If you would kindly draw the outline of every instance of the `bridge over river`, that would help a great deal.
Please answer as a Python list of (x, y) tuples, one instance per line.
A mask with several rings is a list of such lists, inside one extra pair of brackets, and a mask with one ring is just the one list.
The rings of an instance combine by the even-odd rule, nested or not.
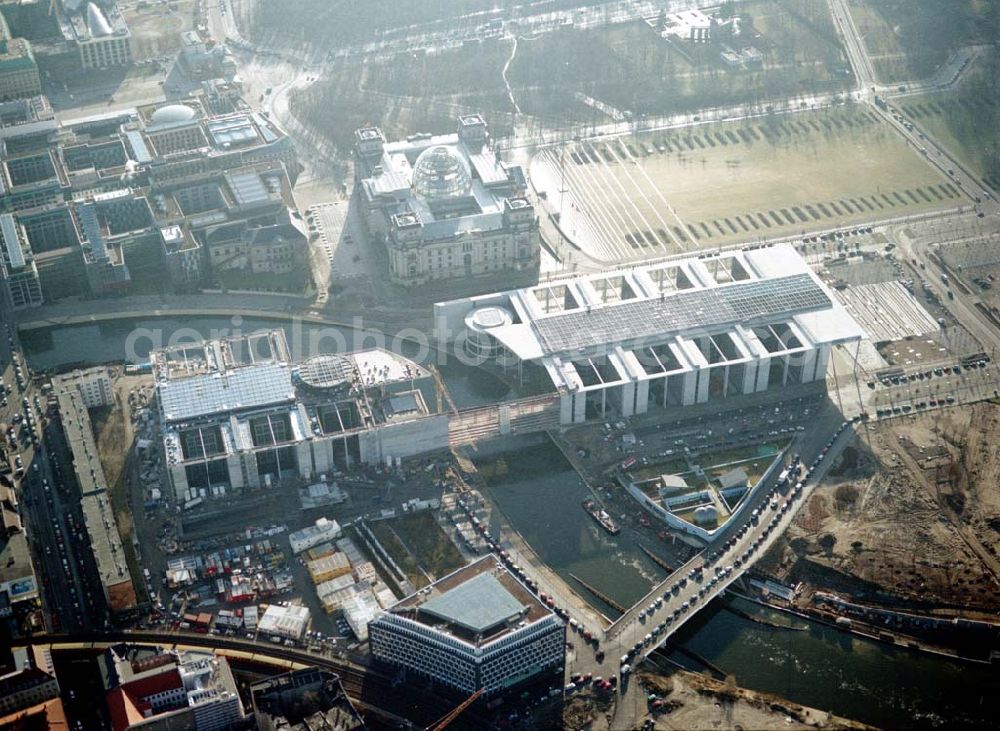
[[(746, 515), (756, 508), (760, 516), (757, 523), (745, 522), (746, 532), (738, 537), (739, 525), (727, 527), (707, 548), (665, 578), (603, 631), (600, 646), (605, 655), (600, 661), (596, 653), (581, 651), (572, 666), (573, 672), (589, 672), (606, 677), (618, 674), (623, 656), (628, 655), (627, 664), (639, 662), (663, 644), (682, 626), (741, 577), (790, 525), (797, 511), (807, 500), (839, 453), (852, 441), (857, 427), (864, 428), (859, 416), (852, 421), (839, 424), (832, 433), (825, 432), (800, 445), (803, 462), (808, 474), (797, 489), (794, 483), (779, 491), (759, 491), (751, 496)], [(724, 547), (731, 538), (735, 541)]]

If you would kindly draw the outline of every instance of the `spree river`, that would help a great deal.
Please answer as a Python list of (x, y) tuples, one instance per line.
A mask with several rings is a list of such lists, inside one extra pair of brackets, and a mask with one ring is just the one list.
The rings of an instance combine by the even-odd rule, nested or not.
[[(749, 602), (739, 603), (744, 613), (806, 628), (804, 632), (776, 629), (732, 613), (716, 602), (686, 624), (674, 640), (736, 678), (740, 685), (871, 724), (891, 728), (993, 728), (1000, 706), (1000, 674), (995, 667), (962, 664), (859, 638), (829, 627), (793, 619)], [(580, 507), (589, 492), (555, 445), (546, 444), (508, 454), (489, 460), (495, 476), (489, 479), (488, 492), (508, 519), (542, 559), (604, 613), (614, 616), (614, 610), (587, 594), (569, 575), (574, 574), (620, 603), (628, 606), (646, 593), (665, 573), (639, 553), (634, 533), (627, 529), (613, 538), (600, 529)], [(152, 344), (166, 343), (179, 333), (189, 340), (233, 331), (234, 323), (228, 318), (188, 318), (180, 320), (160, 319), (58, 327), (26, 333), (21, 337), (29, 363), (34, 369), (54, 369), (68, 363), (97, 363), (130, 358), (146, 356)], [(458, 408), (473, 406), (509, 397), (507, 387), (481, 371), (452, 362), (440, 370)], [(339, 348), (329, 328), (285, 327), (296, 356), (318, 329), (325, 337), (315, 352), (336, 352)], [(241, 320), (237, 327), (244, 332), (281, 326), (268, 320)], [(160, 341), (136, 339), (135, 334), (148, 331), (159, 334)], [(415, 355), (415, 346), (401, 344), (398, 349), (405, 355)], [(673, 659), (691, 666), (692, 660), (675, 652)], [(351, 334), (341, 332), (352, 348)]]
[[(752, 616), (805, 629), (800, 632), (774, 628), (730, 612), (718, 601), (707, 608), (675, 635), (675, 641), (736, 678), (739, 685), (886, 728), (982, 728), (993, 725), (1000, 706), (1000, 673), (996, 667), (959, 663), (863, 639), (819, 623), (809, 623), (744, 600), (735, 600), (741, 611)], [(615, 617), (612, 610), (593, 598), (570, 577), (571, 572), (624, 606), (641, 598), (665, 573), (641, 555), (633, 532), (627, 529), (613, 538), (600, 529), (579, 506), (589, 492), (555, 445), (545, 445), (498, 456), (507, 467), (506, 473), (489, 478), (487, 492), (540, 557), (597, 608)], [(705, 668), (677, 651), (670, 658), (699, 672)]]
[(431, 362), (437, 366), (456, 406), (461, 409), (498, 401), (513, 396), (508, 387), (484, 370), (463, 364), (453, 357), (441, 363), (436, 352), (407, 341), (380, 340), (376, 334), (366, 334), (348, 329), (315, 325), (299, 322), (292, 324), (279, 320), (250, 319), (238, 317), (156, 318), (112, 321), (96, 324), (60, 326), (29, 331), (20, 334), (26, 358), (34, 370), (55, 370), (70, 364), (94, 364), (114, 361), (141, 362), (147, 359), (151, 349), (210, 338), (250, 333), (277, 328), (283, 329), (294, 360), (300, 360), (322, 353), (334, 353), (380, 346), (385, 347), (422, 362)]

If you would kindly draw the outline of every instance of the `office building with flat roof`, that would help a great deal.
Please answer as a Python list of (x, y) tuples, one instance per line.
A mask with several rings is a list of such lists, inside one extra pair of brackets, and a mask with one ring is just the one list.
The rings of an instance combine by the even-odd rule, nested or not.
[(103, 469), (99, 458), (91, 422), (83, 394), (74, 387), (70, 386), (55, 393), (58, 401), (59, 420), (72, 456), (74, 476), (79, 487), (83, 517), (102, 587), (104, 600), (113, 615), (128, 612), (137, 606), (136, 592), (126, 559)]
[(290, 546), (293, 554), (297, 555), (305, 551), (340, 538), (343, 530), (336, 520), (320, 517), (311, 525), (289, 534)]
[(11, 214), (0, 214), (0, 285), (3, 289), (2, 295), (11, 309), (17, 310), (43, 305), (42, 288), (35, 259), (23, 227), (15, 219)]
[(47, 650), (37, 646), (11, 648), (15, 667), (13, 671), (0, 676), (0, 728), (47, 728), (30, 724), (25, 720), (34, 714), (30, 710), (59, 698), (60, 689), (52, 663), (51, 653)]
[[(35, 96), (41, 94), (41, 85), (39, 73), (30, 41), (20, 38), (3, 37), (1, 26), (0, 29), (0, 101), (5, 101)], [(0, 27), (3, 22), (0, 17)]]
[(104, 366), (96, 366), (90, 368), (74, 370), (70, 372), (53, 376), (52, 383), (54, 391), (59, 392), (70, 390), (75, 390), (81, 395), (84, 405), (89, 409), (113, 405), (115, 401), (111, 380), (108, 368)]
[(39, 586), (35, 572), (27, 537), (22, 521), (20, 503), (16, 490), (5, 484), (0, 484), (0, 618), (9, 618), (21, 613), (20, 609), (24, 608), (29, 611), (39, 604)]
[(565, 624), (491, 554), (471, 563), (397, 603), (369, 623), (369, 640), (373, 658), (394, 666), (403, 667), (470, 694), (481, 688), (487, 696), (504, 691), (520, 683), (550, 675), (560, 684), (564, 663)]
[(58, 125), (48, 99), (40, 94), (30, 97), (0, 102), (0, 140), (6, 155), (16, 154), (27, 149), (44, 149), (53, 141)]
[(194, 650), (177, 650), (165, 651), (158, 647), (119, 644), (109, 648), (101, 659), (111, 730), (175, 731), (182, 728), (197, 731), (224, 731), (242, 726), (245, 715), (235, 680), (226, 658), (210, 652)]
[(60, 29), (64, 40), (78, 49), (81, 66), (85, 69), (104, 69), (127, 65), (132, 62), (131, 33), (120, 10), (113, 0), (59, 0), (52, 3), (53, 9), (57, 14)]
[(222, 115), (209, 113), (197, 98), (178, 103), (160, 103), (106, 113), (58, 125), (44, 105), (0, 103), (0, 143), (6, 151), (0, 164), (0, 211), (12, 214), (20, 232), (27, 267), (7, 279), (37, 284), (34, 292), (50, 301), (64, 297), (138, 292), (183, 291), (215, 285), (233, 289), (274, 286), (273, 274), (282, 279), (281, 287), (297, 291), (309, 284), (308, 240), (301, 220), (291, 214), (296, 206), (291, 190), (299, 166), (288, 138), (266, 118), (241, 107)]
[(258, 621), (258, 633), (262, 636), (272, 636), (295, 641), (299, 641), (311, 625), (311, 613), (307, 607), (299, 605), (289, 605), (269, 604)]

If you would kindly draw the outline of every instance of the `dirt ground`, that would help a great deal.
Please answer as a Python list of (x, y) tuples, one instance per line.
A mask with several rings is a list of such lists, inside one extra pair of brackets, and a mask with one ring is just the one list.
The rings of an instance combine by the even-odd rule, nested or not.
[(131, 526), (131, 518), (127, 503), (124, 469), (135, 438), (128, 398), (130, 393), (141, 387), (151, 388), (151, 378), (147, 375), (132, 376), (123, 374), (116, 368), (111, 377), (117, 405), (93, 409), (91, 413), (98, 451), (107, 482), (113, 496), (117, 518), (124, 538), (129, 538), (131, 533), (125, 526)]
[[(112, 381), (117, 405), (92, 409), (91, 414), (97, 449), (110, 493), (116, 521), (129, 567), (133, 577), (142, 575), (133, 540), (136, 531), (132, 509), (129, 503), (129, 485), (136, 477), (127, 470), (135, 470), (135, 464), (128, 461), (133, 452), (134, 433), (128, 395), (140, 387), (151, 387), (151, 379), (149, 375), (128, 376), (113, 368)], [(141, 596), (145, 593), (140, 582), (135, 582)]]
[(970, 408), (944, 410), (871, 426), (867, 437), (847, 449), (822, 488), (813, 495), (782, 542), (766, 555), (760, 567), (790, 582), (804, 582), (808, 588), (824, 589), (868, 602), (950, 609), (973, 616), (979, 613), (994, 615), (1000, 603), (997, 553), (1000, 548), (1000, 490), (996, 489), (1000, 466), (1000, 406), (982, 402)]
[[(643, 672), (636, 675), (631, 682), (640, 684), (631, 694), (640, 705), (632, 723), (637, 729), (652, 720), (652, 729), (791, 729), (810, 728), (833, 729), (862, 729), (868, 726), (834, 716), (826, 712), (802, 706), (768, 694), (754, 692), (688, 672), (678, 672), (665, 676)], [(585, 696), (579, 696), (566, 706), (564, 721), (566, 728), (617, 731), (621, 724), (608, 720), (609, 710), (606, 704), (598, 705)], [(664, 704), (655, 714), (646, 698), (649, 693), (655, 694)]]

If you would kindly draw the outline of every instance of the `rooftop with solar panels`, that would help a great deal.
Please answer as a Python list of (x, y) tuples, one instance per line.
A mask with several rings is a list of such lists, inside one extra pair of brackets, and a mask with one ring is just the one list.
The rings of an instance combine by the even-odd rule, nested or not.
[[(150, 356), (163, 428), (163, 444), (168, 467), (209, 465), (236, 455), (253, 455), (261, 474), (289, 475), (293, 461), (301, 464), (300, 477), (311, 461), (290, 456), (290, 450), (327, 449), (326, 442), (367, 436), (381, 428), (436, 415), (436, 383), (430, 371), (401, 355), (378, 348), (339, 354), (319, 354), (297, 362), (291, 353), (283, 330), (276, 329), (175, 345), (153, 351)], [(219, 463), (206, 483), (212, 484), (222, 480)]]
[[(435, 304), (435, 318), (441, 332), (463, 333), (465, 352), (508, 368), (529, 363), (544, 368), (557, 392), (566, 393), (625, 388), (631, 390), (614, 393), (615, 401), (632, 400), (617, 407), (625, 414), (646, 412), (645, 398), (664, 406), (707, 401), (710, 395), (731, 395), (823, 379), (830, 347), (859, 340), (865, 333), (791, 245), (779, 244), (674, 259), (609, 271), (551, 280), (526, 288)], [(608, 405), (602, 401), (597, 410), (603, 413)], [(582, 415), (583, 406), (569, 405)]]

